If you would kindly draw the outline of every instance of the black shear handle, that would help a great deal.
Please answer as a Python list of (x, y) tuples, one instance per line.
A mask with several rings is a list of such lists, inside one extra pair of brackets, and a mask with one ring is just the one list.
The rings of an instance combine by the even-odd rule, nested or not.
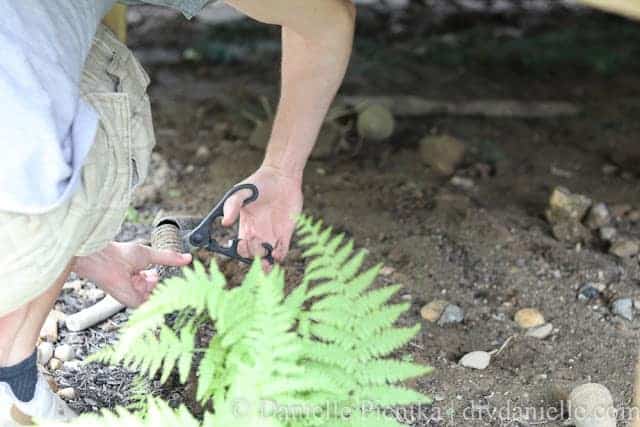
[[(259, 193), (258, 189), (255, 185), (246, 183), (238, 185), (229, 190), (204, 219), (199, 224), (199, 225), (188, 234), (187, 238), (189, 246), (204, 248), (238, 260), (245, 263), (252, 263), (251, 259), (242, 257), (238, 254), (237, 250), (240, 239), (232, 239), (229, 246), (223, 246), (213, 239), (211, 235), (212, 225), (217, 218), (224, 216), (224, 206), (228, 199), (236, 193), (243, 190), (250, 190), (252, 194), (242, 202), (244, 206), (257, 200)], [(263, 258), (272, 263), (274, 262), (272, 255), (273, 247), (267, 243), (263, 243), (263, 247), (267, 251), (267, 255)]]

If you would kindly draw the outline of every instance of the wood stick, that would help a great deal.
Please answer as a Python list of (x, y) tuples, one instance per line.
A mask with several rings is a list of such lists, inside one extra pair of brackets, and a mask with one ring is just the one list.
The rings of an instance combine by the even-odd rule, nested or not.
[(73, 332), (78, 332), (89, 328), (109, 318), (115, 314), (123, 310), (125, 306), (110, 296), (107, 296), (94, 305), (85, 309), (66, 318), (66, 328)]
[(580, 113), (580, 108), (574, 104), (567, 102), (528, 102), (513, 100), (482, 100), (455, 102), (432, 100), (414, 96), (398, 95), (400, 96), (345, 96), (339, 99), (345, 105), (355, 107), (370, 104), (379, 104), (389, 108), (394, 115), (408, 117), (430, 115), (451, 115), (518, 118), (545, 118), (574, 115)]

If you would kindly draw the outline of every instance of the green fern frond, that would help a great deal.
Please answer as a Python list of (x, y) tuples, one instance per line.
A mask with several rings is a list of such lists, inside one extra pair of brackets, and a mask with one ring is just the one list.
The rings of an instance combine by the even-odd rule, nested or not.
[(184, 427), (214, 427), (211, 423), (202, 424), (191, 415), (187, 408), (183, 406), (176, 410), (172, 409), (165, 403), (156, 399), (150, 399), (147, 405), (148, 409), (147, 416), (143, 418), (136, 414), (128, 411), (123, 408), (117, 408), (113, 411), (109, 411), (105, 410), (98, 414), (83, 415), (69, 423), (61, 423), (51, 422), (43, 424), (48, 427), (79, 426), (86, 427), (173, 427), (177, 426)]
[(177, 334), (165, 325), (161, 325), (158, 336), (153, 332), (149, 332), (141, 337), (133, 346), (126, 348), (119, 343), (111, 350), (104, 351), (99, 354), (99, 361), (115, 365), (120, 364), (126, 368), (153, 377), (161, 370), (161, 383), (165, 383), (177, 363), (179, 369), (180, 381), (185, 382), (191, 368), (191, 362), (194, 350), (195, 331), (194, 327), (185, 327)]
[[(161, 285), (147, 303), (133, 315), (114, 349), (101, 351), (100, 360), (119, 363), (150, 376), (160, 373), (162, 382), (176, 369), (184, 383), (192, 369), (197, 369), (197, 400), (206, 405), (211, 402), (214, 412), (205, 416), (204, 427), (263, 427), (398, 426), (397, 422), (381, 413), (354, 412), (348, 417), (341, 416), (340, 409), (355, 409), (370, 403), (381, 407), (425, 403), (431, 401), (426, 396), (401, 386), (403, 381), (429, 373), (431, 368), (390, 357), (418, 333), (419, 326), (399, 327), (395, 323), (409, 307), (408, 303), (394, 304), (390, 302), (400, 286), (373, 287), (381, 267), (377, 265), (362, 271), (367, 251), (354, 251), (354, 243), (341, 234), (334, 236), (330, 227), (323, 228), (322, 222), (300, 217), (297, 232), (308, 259), (302, 283), (289, 294), (285, 295), (284, 271), (277, 267), (269, 274), (263, 272), (260, 261), (256, 259), (240, 286), (228, 287), (214, 263), (209, 274), (198, 263), (193, 270), (185, 269), (184, 278), (172, 279)], [(203, 349), (194, 348), (196, 331), (204, 321), (210, 322), (216, 334)], [(282, 412), (265, 413), (264, 407), (267, 403)], [(175, 314), (172, 326), (164, 325), (167, 314)], [(197, 368), (192, 365), (196, 353), (203, 353)], [(324, 411), (324, 417), (315, 417), (313, 411)]]
[(413, 363), (394, 360), (375, 360), (370, 362), (365, 363), (361, 370), (356, 374), (357, 380), (360, 384), (381, 385), (401, 382), (409, 379), (423, 376), (431, 373), (433, 368)]

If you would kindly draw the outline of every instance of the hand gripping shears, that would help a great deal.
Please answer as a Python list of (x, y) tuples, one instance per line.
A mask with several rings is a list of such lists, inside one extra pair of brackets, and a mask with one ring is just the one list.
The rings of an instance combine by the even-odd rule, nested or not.
[[(212, 252), (215, 252), (248, 264), (254, 261), (250, 258), (242, 257), (237, 251), (239, 243), (242, 240), (238, 238), (231, 239), (227, 246), (223, 246), (212, 237), (212, 231), (215, 220), (224, 216), (224, 206), (228, 199), (236, 193), (243, 190), (250, 190), (252, 194), (243, 201), (243, 207), (257, 200), (259, 196), (259, 190), (254, 184), (246, 184), (240, 184), (230, 189), (199, 224), (185, 236), (185, 242), (187, 247), (196, 248), (203, 248)], [(274, 260), (272, 255), (273, 247), (270, 243), (262, 243), (262, 247), (266, 250), (266, 255), (262, 258), (273, 264)]]

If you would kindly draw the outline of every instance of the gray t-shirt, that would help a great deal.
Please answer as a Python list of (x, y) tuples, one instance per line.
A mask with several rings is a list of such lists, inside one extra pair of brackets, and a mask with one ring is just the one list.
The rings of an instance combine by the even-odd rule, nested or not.
[[(80, 98), (79, 85), (84, 63), (100, 21), (116, 1), (112, 0), (0, 0), (0, 129), (0, 211), (30, 214), (41, 214), (55, 209), (72, 195), (79, 181), (81, 168), (92, 145), (98, 124), (97, 113)], [(195, 15), (209, 0), (150, 0), (143, 2), (178, 8), (187, 16)]]

